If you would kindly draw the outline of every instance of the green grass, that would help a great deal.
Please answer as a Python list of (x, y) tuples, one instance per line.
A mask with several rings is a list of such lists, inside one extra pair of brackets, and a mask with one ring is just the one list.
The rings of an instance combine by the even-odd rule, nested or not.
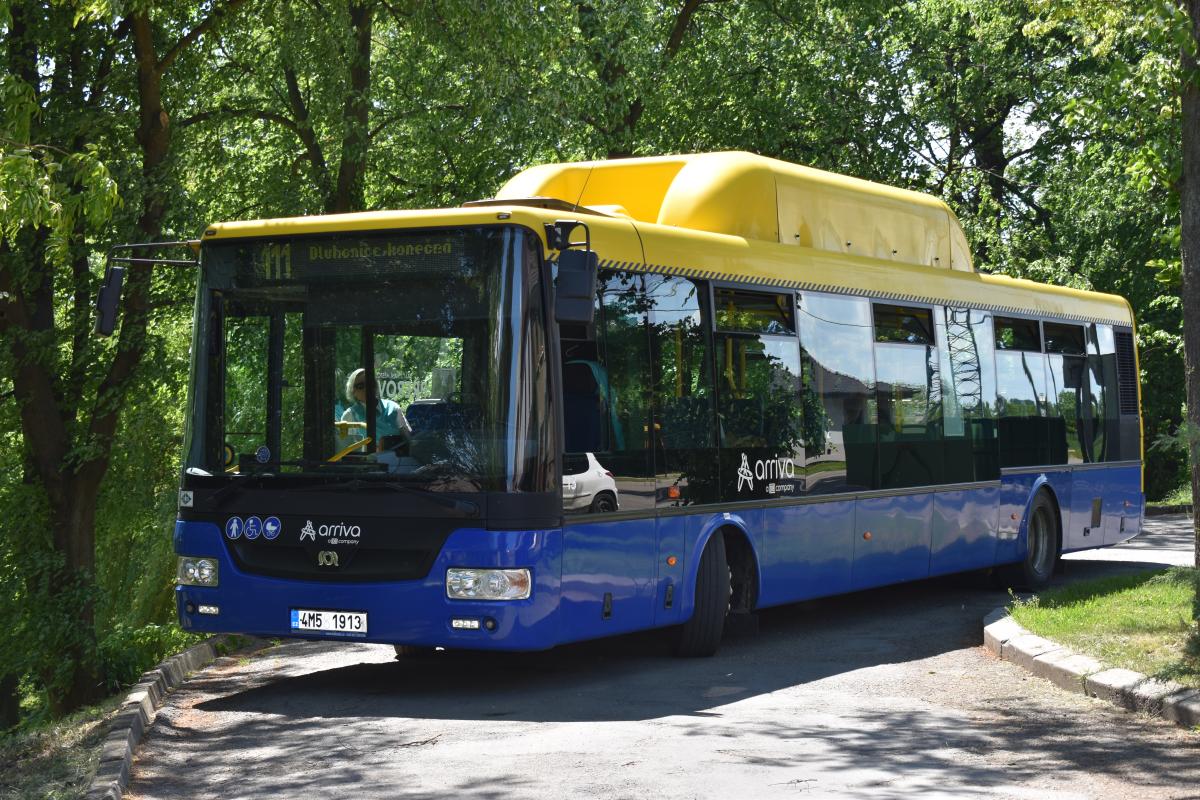
[(1200, 611), (1200, 570), (1188, 567), (1176, 567), (1161, 572), (1107, 578), (1077, 583), (1046, 592), (1028, 601), (1013, 603), (1012, 614), (1017, 622), (1032, 632), (1100, 660), (1105, 666), (1125, 668), (1200, 688), (1200, 631), (1195, 620)]
[(1161, 506), (1192, 505), (1192, 494), (1190, 482), (1180, 486), (1159, 500), (1151, 501), (1146, 504), (1149, 506)]
[(48, 721), (28, 721), (10, 733), (0, 736), (0, 798), (7, 800), (65, 800), (83, 797), (98, 765), (100, 751), (107, 728), (106, 722), (120, 704), (126, 693), (122, 692), (98, 704), (78, 711), (60, 720)]

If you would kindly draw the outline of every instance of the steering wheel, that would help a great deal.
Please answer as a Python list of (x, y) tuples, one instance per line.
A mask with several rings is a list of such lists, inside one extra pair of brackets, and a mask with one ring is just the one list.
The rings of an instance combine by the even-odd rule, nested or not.
[(336, 420), (333, 424), (339, 435), (343, 437), (348, 437), (352, 429), (356, 429), (355, 433), (365, 432), (368, 426), (366, 422)]

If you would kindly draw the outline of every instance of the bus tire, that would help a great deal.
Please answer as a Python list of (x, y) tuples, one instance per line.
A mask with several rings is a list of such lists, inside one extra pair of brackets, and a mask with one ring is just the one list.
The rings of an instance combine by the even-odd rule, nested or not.
[(1003, 577), (1007, 585), (1019, 587), (1028, 590), (1038, 590), (1048, 585), (1054, 574), (1059, 560), (1060, 533), (1055, 505), (1048, 492), (1038, 491), (1031, 505), (1028, 518), (1026, 537), (1027, 545), (1025, 559), (1004, 569)]
[(731, 575), (727, 561), (724, 536), (718, 531), (709, 540), (702, 555), (697, 571), (694, 608), (691, 618), (677, 629), (673, 652), (680, 657), (707, 657), (715, 654), (719, 648), (731, 599)]
[(396, 660), (403, 660), (425, 658), (431, 656), (436, 652), (436, 648), (432, 647), (403, 644), (395, 644), (394, 647)]

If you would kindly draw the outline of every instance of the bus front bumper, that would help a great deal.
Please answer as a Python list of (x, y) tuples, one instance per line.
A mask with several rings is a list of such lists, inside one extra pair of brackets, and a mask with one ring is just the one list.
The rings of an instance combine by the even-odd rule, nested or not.
[[(179, 521), (174, 535), (177, 555), (217, 560), (218, 586), (176, 585), (176, 604), (181, 626), (186, 630), (205, 633), (240, 633), (258, 636), (353, 641), (467, 649), (540, 650), (552, 647), (561, 640), (557, 610), (559, 605), (562, 544), (561, 530), (490, 531), (468, 527), (451, 533), (428, 574), (422, 579), (388, 582), (346, 583), (285, 579), (245, 573), (234, 564), (215, 524)], [(446, 590), (446, 570), (452, 567), (530, 569), (532, 580), (530, 596), (525, 600), (483, 601), (449, 599)], [(317, 610), (366, 614), (366, 633), (309, 632), (293, 629), (293, 610)]]

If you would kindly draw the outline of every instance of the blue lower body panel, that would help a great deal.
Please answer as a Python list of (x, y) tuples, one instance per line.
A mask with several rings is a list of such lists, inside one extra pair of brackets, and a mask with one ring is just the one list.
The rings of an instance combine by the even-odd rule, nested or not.
[[(217, 526), (207, 523), (178, 522), (174, 536), (177, 554), (218, 559), (218, 587), (177, 586), (177, 609), (182, 627), (195, 632), (234, 632), (265, 636), (335, 639), (474, 649), (536, 650), (550, 648), (561, 641), (559, 613), (562, 537), (560, 530), (518, 531), (456, 530), (447, 540), (432, 569), (424, 578), (410, 581), (359, 583), (322, 582), (275, 578), (241, 572), (228, 555)], [(529, 600), (496, 602), (452, 600), (446, 597), (445, 574), (448, 567), (527, 567), (532, 571), (533, 587)], [(312, 634), (292, 631), (291, 610), (295, 608), (366, 612), (369, 626), (365, 635)], [(494, 619), (495, 629), (465, 630), (451, 628), (451, 618)], [(217, 606), (218, 615), (196, 613), (200, 605)]]
[[(1050, 491), (1061, 512), (1064, 552), (1113, 544), (1140, 533), (1144, 509), (1140, 467), (1126, 464), (1112, 467), (1062, 468), (1005, 475), (998, 485), (900, 495), (829, 499), (821, 502), (714, 513), (706, 510), (637, 519), (572, 518), (564, 529), (504, 531), (464, 528), (451, 533), (426, 577), (414, 580), (362, 583), (285, 579), (245, 573), (233, 562), (216, 524), (178, 521), (174, 547), (179, 555), (217, 559), (219, 587), (177, 586), (177, 610), (184, 629), (201, 632), (236, 632), (267, 636), (326, 638), (468, 649), (539, 650), (568, 642), (682, 623), (691, 615), (697, 565), (708, 538), (734, 528), (742, 533), (753, 554), (760, 608), (910, 580), (1016, 562), (1024, 558), (1028, 507), (1035, 491)], [(531, 570), (534, 586), (529, 600), (498, 602), (449, 600), (445, 588), (446, 569), (453, 567), (523, 567)], [(366, 635), (308, 634), (291, 630), (292, 609), (367, 612)], [(454, 618), (472, 618), (493, 623), (474, 631), (451, 627)], [(198, 614), (201, 605), (219, 608), (218, 614)]]
[(1000, 491), (998, 487), (939, 492), (934, 497), (929, 575), (940, 575), (989, 567), (995, 564), (997, 545), (997, 521)]
[(853, 550), (855, 500), (851, 499), (814, 504), (764, 509), (764, 540), (759, 555), (762, 579), (758, 607), (767, 607), (850, 591)]

